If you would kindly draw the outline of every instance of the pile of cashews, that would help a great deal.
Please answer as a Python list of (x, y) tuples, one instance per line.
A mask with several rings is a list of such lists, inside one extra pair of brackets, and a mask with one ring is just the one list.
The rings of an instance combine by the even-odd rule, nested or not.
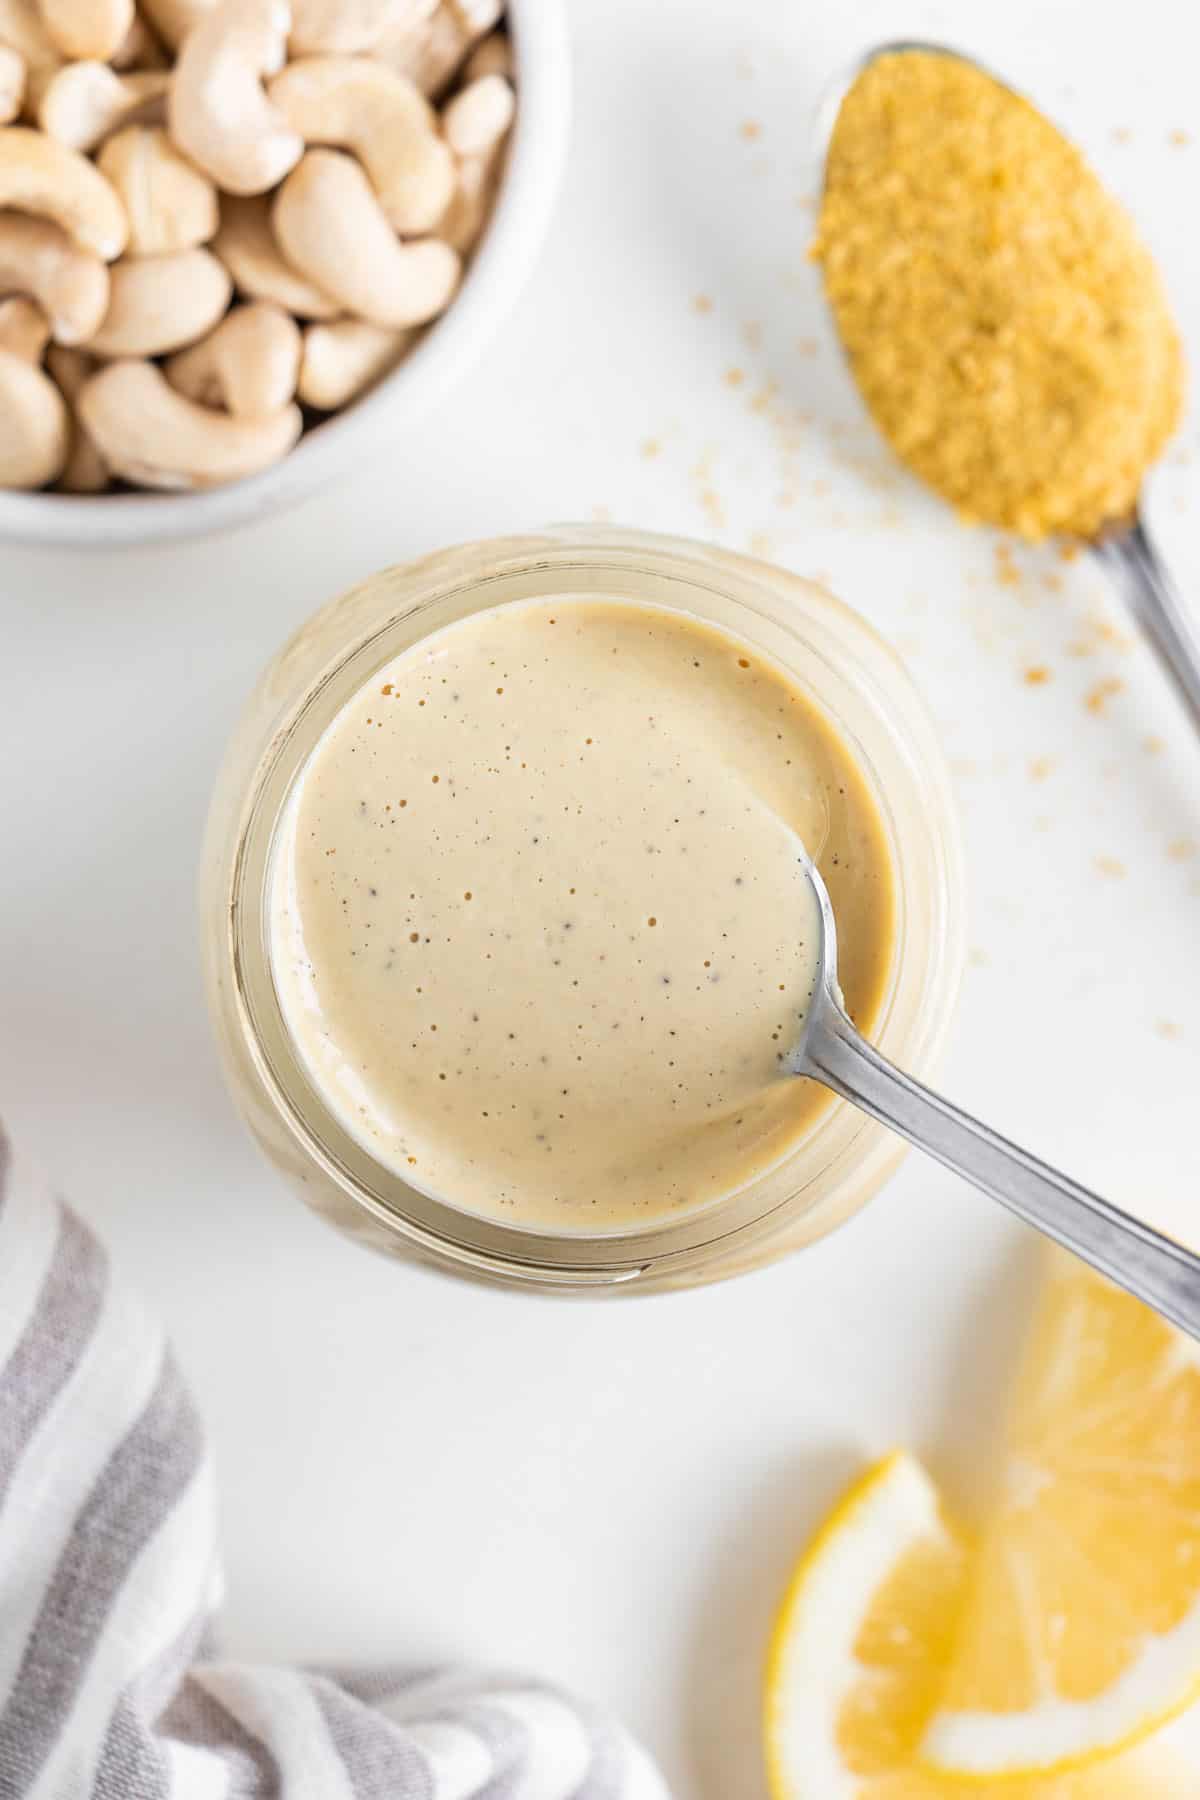
[(488, 218), (516, 105), (502, 0), (0, 0), (0, 487), (100, 495), (117, 483), (170, 491), (208, 488), (256, 474), (288, 454), (307, 425), (352, 402), (404, 357), (422, 330), (447, 308)]

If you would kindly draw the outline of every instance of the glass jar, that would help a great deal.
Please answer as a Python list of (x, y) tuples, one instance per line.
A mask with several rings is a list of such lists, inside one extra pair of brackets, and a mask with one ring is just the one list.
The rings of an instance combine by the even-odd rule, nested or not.
[(265, 1152), (309, 1204), (347, 1232), (377, 1248), (464, 1275), (530, 1288), (611, 1292), (650, 1291), (720, 1279), (777, 1258), (824, 1234), (874, 1196), (903, 1154), (898, 1140), (842, 1101), (833, 1101), (787, 1158), (734, 1194), (701, 1209), (620, 1234), (555, 1234), (470, 1215), (409, 1185), (345, 1131), (309, 1080), (287, 1031), (273, 981), (269, 941), (269, 874), (274, 837), (294, 780), (338, 711), (382, 665), (422, 638), (475, 611), (533, 598), (624, 597), (684, 611), (734, 632), (783, 668), (829, 717), (863, 770), (884, 824), (895, 874), (897, 931), (890, 979), (874, 1036), (883, 1052), (920, 1078), (932, 1073), (952, 1015), (961, 975), (965, 925), (961, 851), (945, 762), (930, 720), (899, 660), (863, 620), (817, 586), (777, 568), (702, 544), (614, 528), (567, 527), (532, 536), (474, 543), (378, 574), (321, 611), (301, 628), (264, 673), (231, 740), (210, 815), (202, 894), (206, 976), (213, 1017), (234, 1099)]

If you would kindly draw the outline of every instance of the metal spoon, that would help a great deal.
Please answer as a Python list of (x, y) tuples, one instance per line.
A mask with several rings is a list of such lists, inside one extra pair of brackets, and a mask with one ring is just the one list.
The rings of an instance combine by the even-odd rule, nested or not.
[(1194, 724), (1200, 729), (1200, 627), (1185, 605), (1151, 538), (1140, 511), (1136, 511), (1131, 521), (1107, 527), (1089, 546), (1114, 579), (1134, 617), (1170, 675), (1189, 710)]
[[(1132, 614), (1171, 677), (1196, 726), (1200, 730), (1200, 626), (1186, 608), (1154, 544), (1138, 506), (1131, 518), (1109, 522), (1088, 545), (1114, 580)], [(879, 44), (864, 54), (828, 88), (819, 108), (817, 126), (823, 185), (830, 141), (843, 100), (857, 78), (875, 59), (887, 54), (917, 52), (953, 57), (970, 64), (1013, 92), (1019, 92), (983, 63), (952, 47), (920, 40), (899, 40)]]
[(1022, 1150), (896, 1068), (860, 1034), (845, 1011), (838, 982), (836, 928), (828, 890), (806, 852), (799, 859), (811, 885), (818, 962), (811, 1003), (803, 1021), (801, 1039), (785, 1065), (790, 1073), (815, 1079), (957, 1173), (1193, 1336), (1200, 1339), (1200, 1258)]

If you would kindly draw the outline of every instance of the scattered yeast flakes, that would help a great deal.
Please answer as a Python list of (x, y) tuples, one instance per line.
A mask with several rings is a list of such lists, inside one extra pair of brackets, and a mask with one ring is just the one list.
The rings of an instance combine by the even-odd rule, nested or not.
[(1182, 1027), (1177, 1022), (1165, 1019), (1161, 1019), (1156, 1022), (1155, 1029), (1157, 1034), (1162, 1038), (1169, 1041), (1175, 1041), (1182, 1037)]
[(1046, 780), (1055, 768), (1055, 758), (1048, 756), (1042, 756), (1031, 760), (1029, 767), (1029, 772), (1032, 779), (1039, 782)]
[(1002, 586), (1019, 586), (1023, 578), (1020, 570), (1014, 561), (1011, 548), (1005, 544), (998, 544), (995, 549), (995, 574), (998, 584)]
[(1183, 862), (1191, 859), (1197, 854), (1197, 845), (1195, 840), (1186, 837), (1182, 837), (1171, 841), (1167, 848), (1167, 854), (1170, 860), (1177, 862)]
[(726, 516), (724, 506), (719, 494), (712, 488), (706, 488), (701, 491), (700, 498), (700, 503), (707, 519), (715, 528), (723, 528), (726, 523)]
[(1124, 690), (1124, 682), (1118, 677), (1107, 677), (1096, 684), (1085, 697), (1085, 706), (1088, 711), (1101, 716), (1106, 710), (1109, 700)]
[(1106, 855), (1102, 855), (1095, 858), (1095, 866), (1099, 873), (1107, 878), (1119, 879), (1124, 877), (1126, 873), (1125, 865), (1118, 859)]
[(1044, 665), (1035, 665), (1027, 668), (1024, 672), (1023, 678), (1026, 684), (1032, 686), (1046, 685), (1052, 679), (1050, 669)]
[(1101, 641), (1122, 652), (1132, 651), (1136, 640), (1127, 632), (1110, 620), (1099, 617), (1089, 621), (1090, 627)]
[(762, 125), (758, 120), (744, 120), (739, 127), (739, 135), (745, 142), (756, 142), (762, 137)]

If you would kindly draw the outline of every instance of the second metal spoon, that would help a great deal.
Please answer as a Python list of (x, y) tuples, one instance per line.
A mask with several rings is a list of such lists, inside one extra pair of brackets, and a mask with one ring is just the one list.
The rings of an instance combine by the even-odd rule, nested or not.
[[(1113, 578), (1126, 603), (1172, 679), (1196, 727), (1200, 731), (1200, 625), (1186, 607), (1157, 550), (1139, 510), (1131, 520), (1113, 521), (1088, 544)], [(953, 47), (921, 40), (900, 40), (882, 43), (865, 52), (827, 91), (818, 114), (818, 143), (823, 183), (829, 147), (841, 104), (856, 79), (874, 61), (883, 55), (915, 52), (957, 58), (1017, 93), (992, 69)]]
[(1193, 722), (1200, 731), (1200, 626), (1184, 603), (1159, 554), (1139, 512), (1130, 523), (1109, 527), (1089, 545), (1114, 579), (1136, 621), (1158, 655), (1189, 710)]

